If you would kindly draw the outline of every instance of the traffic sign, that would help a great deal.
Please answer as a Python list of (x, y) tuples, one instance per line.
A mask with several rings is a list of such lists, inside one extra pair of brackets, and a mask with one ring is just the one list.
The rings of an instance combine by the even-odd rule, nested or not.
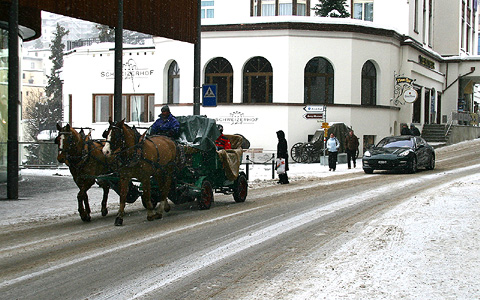
[(326, 107), (323, 105), (309, 105), (302, 108), (307, 112), (324, 112), (326, 111)]
[(215, 84), (204, 84), (202, 87), (202, 105), (205, 107), (216, 107), (217, 105), (217, 85)]
[(326, 129), (330, 128), (329, 123), (328, 122), (324, 122), (324, 124), (323, 122), (321, 128), (325, 128)]
[(320, 113), (310, 113), (304, 114), (304, 118), (307, 119), (324, 119), (324, 113), (322, 112)]

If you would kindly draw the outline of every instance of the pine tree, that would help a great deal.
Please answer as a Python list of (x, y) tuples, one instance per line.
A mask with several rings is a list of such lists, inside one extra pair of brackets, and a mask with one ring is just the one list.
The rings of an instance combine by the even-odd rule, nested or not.
[(62, 99), (63, 87), (62, 89), (63, 82), (60, 77), (61, 70), (63, 66), (63, 59), (65, 46), (62, 41), (63, 37), (67, 35), (70, 32), (57, 23), (56, 30), (51, 45), (51, 54), (49, 57), (53, 64), (51, 71), (51, 75), (47, 76), (48, 80), (48, 83), (45, 89), (46, 94), (48, 98), (47, 103), (49, 107), (49, 112), (50, 116), (45, 116), (48, 120), (46, 125), (47, 129), (54, 129), (57, 123), (62, 121), (63, 114)]
[(312, 9), (315, 11), (315, 15), (317, 16), (326, 17), (334, 17), (345, 18), (350, 17), (350, 13), (346, 10), (346, 0), (319, 0), (320, 3), (315, 5), (316, 6)]

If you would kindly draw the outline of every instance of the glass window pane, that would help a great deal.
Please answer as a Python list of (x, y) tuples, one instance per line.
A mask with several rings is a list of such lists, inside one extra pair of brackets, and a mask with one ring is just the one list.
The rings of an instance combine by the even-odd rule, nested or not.
[(155, 121), (154, 111), (155, 97), (153, 96), (148, 96), (148, 122), (152, 122)]
[(143, 120), (141, 119), (145, 119), (145, 117), (144, 96), (131, 96), (130, 99), (130, 109), (131, 107), (130, 113), (131, 117), (130, 121), (135, 122), (139, 122)]
[(292, 15), (292, 4), (290, 3), (281, 3), (279, 6), (279, 15)]
[(354, 6), (354, 19), (357, 19), (362, 20), (363, 11), (363, 7), (362, 3), (355, 3)]
[(110, 114), (110, 105), (109, 96), (96, 96), (95, 99), (95, 122), (107, 122), (109, 118)]
[(306, 16), (306, 5), (304, 4), (297, 4), (297, 16)]
[(373, 3), (366, 3), (364, 4), (365, 10), (365, 16), (364, 20), (369, 21), (373, 21)]
[(262, 4), (262, 16), (274, 16), (275, 14), (275, 5), (273, 4)]
[(207, 9), (207, 18), (214, 18), (214, 9)]
[(124, 94), (122, 97), (122, 99), (121, 114), (121, 118), (124, 119), (126, 119), (127, 113), (127, 98)]

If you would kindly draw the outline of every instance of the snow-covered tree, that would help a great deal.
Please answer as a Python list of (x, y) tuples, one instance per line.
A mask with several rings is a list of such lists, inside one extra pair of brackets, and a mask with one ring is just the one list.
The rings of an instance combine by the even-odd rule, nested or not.
[(317, 16), (326, 17), (334, 17), (345, 18), (350, 17), (350, 13), (346, 10), (346, 0), (319, 0), (320, 3), (315, 5), (316, 6), (312, 9), (315, 11), (315, 15)]
[(47, 74), (48, 82), (45, 91), (48, 98), (47, 102), (49, 109), (48, 114), (50, 115), (44, 117), (50, 119), (46, 129), (54, 129), (57, 123), (62, 121), (63, 113), (62, 101), (63, 87), (63, 82), (60, 77), (61, 70), (63, 66), (63, 59), (65, 46), (62, 41), (63, 37), (67, 35), (70, 32), (57, 23), (56, 30), (51, 45), (51, 54), (49, 57), (53, 64), (50, 77)]

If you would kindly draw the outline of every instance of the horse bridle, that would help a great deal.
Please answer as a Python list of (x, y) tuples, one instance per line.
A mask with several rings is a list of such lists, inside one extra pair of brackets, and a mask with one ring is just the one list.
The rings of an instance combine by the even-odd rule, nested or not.
[[(104, 133), (104, 138), (106, 138), (105, 143), (107, 143), (110, 145), (110, 149), (114, 154), (118, 154), (118, 153), (123, 151), (126, 146), (126, 142), (124, 134), (122, 128), (114, 124), (115, 125), (110, 125), (109, 129)], [(109, 131), (110, 133), (113, 132), (113, 130), (118, 130), (120, 131), (120, 135), (119, 135), (121, 139), (120, 144), (116, 149), (113, 148), (114, 144), (112, 141), (107, 140)]]

